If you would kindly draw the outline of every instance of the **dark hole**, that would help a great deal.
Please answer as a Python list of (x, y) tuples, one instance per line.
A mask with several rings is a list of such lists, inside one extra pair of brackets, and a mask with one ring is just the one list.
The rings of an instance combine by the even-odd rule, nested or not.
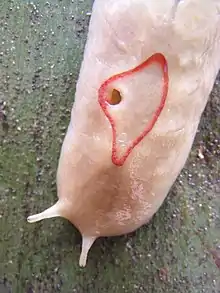
[(122, 98), (121, 94), (118, 90), (114, 89), (113, 90), (110, 97), (108, 102), (110, 103), (108, 104), (115, 105), (116, 105), (120, 103), (122, 99)]

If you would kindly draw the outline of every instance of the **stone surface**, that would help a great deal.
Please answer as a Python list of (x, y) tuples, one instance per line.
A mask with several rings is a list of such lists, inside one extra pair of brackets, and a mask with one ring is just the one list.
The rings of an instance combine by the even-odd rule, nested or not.
[(68, 0), (41, 1), (9, 0), (0, 3), (0, 201), (0, 293), (50, 293), (123, 292), (134, 293), (138, 292), (175, 293), (220, 293), (219, 253), (220, 243), (220, 171), (220, 78), (218, 78), (203, 116), (189, 159), (164, 204), (149, 224), (130, 235), (98, 240), (90, 251), (87, 268), (81, 269), (78, 265), (81, 241), (79, 234), (71, 224), (62, 219), (51, 219), (31, 225), (26, 222), (26, 217), (33, 212), (41, 211), (56, 201), (55, 177), (60, 148), (70, 117), (70, 112), (74, 98), (75, 85), (78, 75), (86, 37), (92, 1)]

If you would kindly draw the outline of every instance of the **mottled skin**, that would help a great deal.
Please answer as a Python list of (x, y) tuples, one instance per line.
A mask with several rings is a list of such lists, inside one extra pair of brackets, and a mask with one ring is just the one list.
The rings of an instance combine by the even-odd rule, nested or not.
[[(159, 208), (184, 165), (192, 145), (201, 116), (206, 104), (220, 66), (220, 1), (210, 0), (167, 1), (159, 5), (155, 1), (137, 0), (96, 0), (94, 4), (86, 48), (77, 87), (75, 101), (72, 111), (70, 124), (62, 146), (57, 175), (58, 203), (47, 211), (29, 218), (31, 222), (55, 216), (65, 217), (77, 227), (83, 236), (83, 244), (80, 265), (85, 265), (88, 251), (95, 239), (101, 236), (119, 235), (131, 232), (147, 222)], [(165, 107), (153, 129), (138, 145), (129, 156), (122, 167), (115, 166), (111, 161), (112, 147), (112, 130), (109, 122), (103, 113), (98, 102), (98, 91), (102, 83), (113, 75), (130, 69), (138, 65), (156, 52), (163, 54), (168, 62), (169, 80), (169, 89)], [(118, 147), (121, 154), (130, 140), (135, 138), (151, 118), (160, 99), (161, 89), (161, 69), (154, 64), (141, 73), (125, 80), (116, 81), (113, 86), (121, 91), (123, 99), (120, 104), (112, 106), (111, 111), (117, 125), (119, 138)]]

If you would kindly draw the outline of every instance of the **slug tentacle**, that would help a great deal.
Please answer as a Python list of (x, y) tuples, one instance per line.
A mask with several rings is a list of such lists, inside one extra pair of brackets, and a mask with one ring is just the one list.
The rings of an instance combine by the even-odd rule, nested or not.
[(56, 217), (61, 217), (62, 215), (61, 206), (59, 200), (58, 202), (49, 208), (40, 213), (33, 215), (29, 216), (27, 219), (28, 222), (31, 223), (37, 222), (42, 220), (44, 219)]
[(82, 235), (82, 248), (80, 257), (79, 262), (79, 266), (84, 267), (86, 266), (88, 253), (91, 247), (95, 241), (97, 237), (87, 236)]

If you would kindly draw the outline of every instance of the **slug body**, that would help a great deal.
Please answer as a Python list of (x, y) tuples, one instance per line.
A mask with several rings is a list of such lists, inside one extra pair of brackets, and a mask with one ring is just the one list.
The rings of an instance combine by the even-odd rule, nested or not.
[(202, 113), (206, 105), (220, 66), (220, 5), (218, 0), (155, 1), (151, 0), (96, 0), (93, 7), (88, 36), (71, 115), (71, 120), (62, 146), (57, 173), (57, 190), (59, 199), (55, 205), (41, 213), (28, 218), (29, 223), (48, 218), (59, 216), (67, 219), (79, 229), (83, 240), (80, 265), (85, 267), (88, 251), (97, 237), (119, 235), (132, 232), (149, 221), (161, 205), (184, 165), (190, 152)]

